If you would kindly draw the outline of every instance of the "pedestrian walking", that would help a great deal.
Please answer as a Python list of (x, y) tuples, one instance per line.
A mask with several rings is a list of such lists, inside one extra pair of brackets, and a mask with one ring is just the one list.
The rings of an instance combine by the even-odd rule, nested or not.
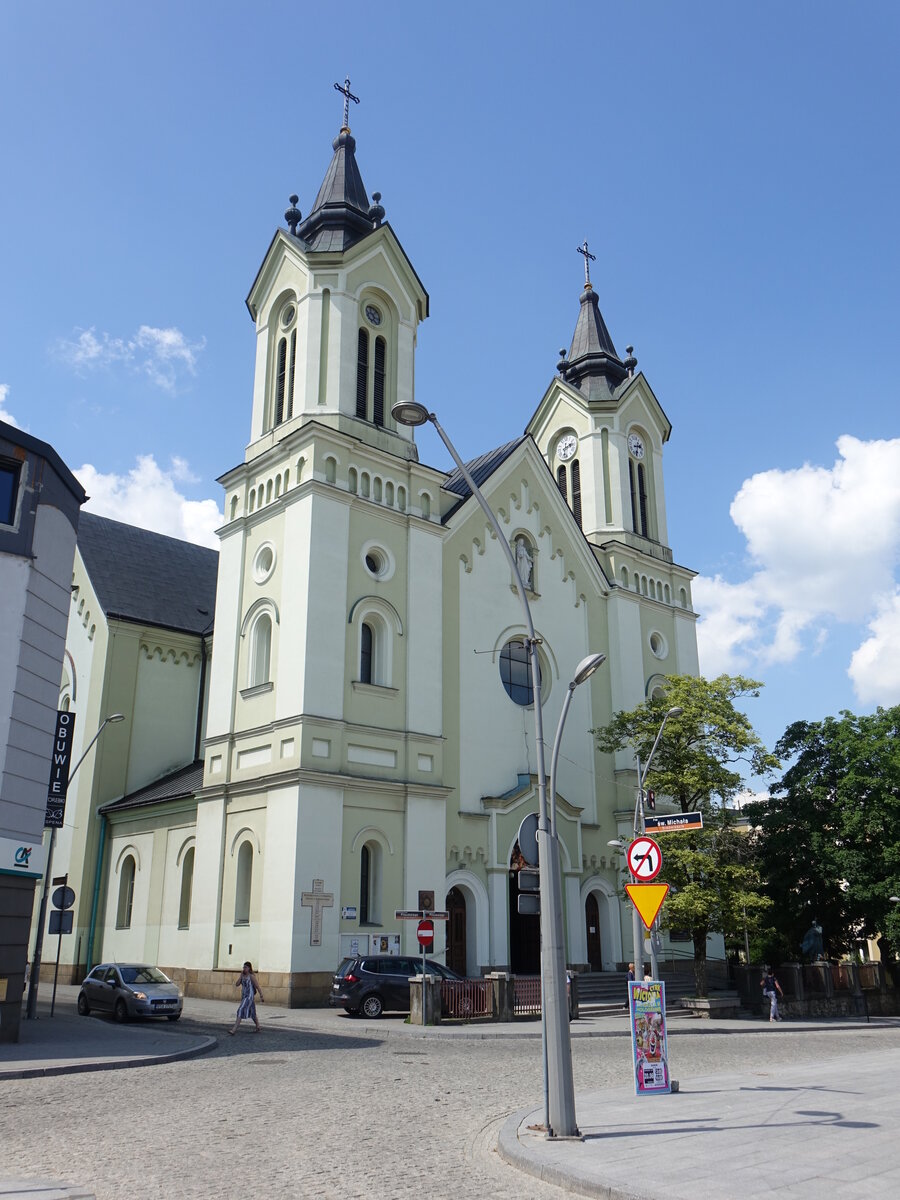
[(241, 1001), (237, 1010), (235, 1024), (229, 1031), (232, 1036), (236, 1033), (243, 1019), (253, 1019), (255, 1026), (255, 1031), (260, 1033), (260, 1026), (256, 1011), (255, 998), (258, 994), (260, 1002), (265, 1002), (250, 961), (246, 961), (243, 965), (241, 976), (235, 981), (235, 986), (241, 988)]
[(625, 1006), (628, 1010), (630, 1007), (630, 984), (635, 981), (636, 977), (635, 970), (635, 965), (633, 962), (629, 962), (627, 976), (627, 998)]
[(763, 996), (769, 998), (770, 1008), (769, 1022), (776, 1022), (782, 1019), (778, 1009), (778, 996), (783, 996), (782, 990), (771, 968), (767, 968), (761, 980)]

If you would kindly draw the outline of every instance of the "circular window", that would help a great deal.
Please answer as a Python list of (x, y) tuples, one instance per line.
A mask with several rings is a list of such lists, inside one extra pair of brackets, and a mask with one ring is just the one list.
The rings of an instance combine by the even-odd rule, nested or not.
[[(534, 700), (534, 692), (532, 684), (530, 657), (527, 645), (524, 641), (517, 639), (506, 643), (500, 654), (500, 675), (504, 688), (513, 702), (521, 706), (531, 705)], [(538, 668), (540, 679), (540, 662)]]
[(264, 543), (256, 553), (253, 563), (253, 576), (257, 583), (264, 583), (271, 575), (274, 569), (276, 557), (274, 547), (269, 543)]
[(367, 304), (365, 307), (365, 315), (367, 320), (376, 327), (381, 325), (383, 317), (380, 310), (374, 304)]
[(368, 573), (374, 578), (380, 581), (386, 581), (392, 577), (395, 567), (393, 556), (381, 545), (373, 541), (365, 542), (361, 550), (361, 558)]
[(380, 575), (384, 568), (384, 560), (377, 550), (373, 549), (366, 553), (364, 561), (366, 566), (370, 573), (376, 576)]
[(291, 325), (294, 319), (296, 311), (295, 307), (292, 303), (288, 303), (282, 312), (281, 317), (281, 323), (285, 328)]
[(649, 641), (651, 652), (659, 659), (664, 659), (668, 653), (668, 649), (666, 640), (661, 633), (655, 631), (650, 634)]

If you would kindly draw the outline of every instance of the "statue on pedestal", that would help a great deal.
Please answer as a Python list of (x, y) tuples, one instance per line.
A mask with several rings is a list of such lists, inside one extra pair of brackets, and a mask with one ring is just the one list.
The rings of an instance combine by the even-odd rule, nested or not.
[(824, 947), (822, 926), (818, 922), (818, 918), (813, 918), (812, 924), (804, 936), (801, 945), (802, 952), (814, 961), (818, 961), (824, 958)]

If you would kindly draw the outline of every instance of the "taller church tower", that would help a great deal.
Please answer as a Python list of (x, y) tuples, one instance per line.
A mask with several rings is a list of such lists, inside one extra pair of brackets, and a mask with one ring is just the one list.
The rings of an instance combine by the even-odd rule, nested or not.
[[(440, 473), (419, 464), (411, 430), (393, 423), (391, 406), (414, 397), (414, 357), (418, 324), (428, 315), (428, 296), (388, 222), (377, 192), (369, 199), (362, 181), (345, 107), (344, 123), (333, 143), (333, 157), (307, 217), (295, 197), (269, 247), (246, 301), (257, 330), (250, 441), (242, 463), (220, 478), (226, 492), (226, 523), (222, 529), (203, 789), (198, 798), (198, 841), (224, 852), (197, 855), (197, 896), (221, 894), (218, 909), (207, 914), (215, 933), (214, 968), (261, 960), (286, 980), (294, 1003), (318, 973), (317, 987), (342, 953), (340, 907), (351, 905), (358, 944), (398, 908), (417, 907), (418, 891), (443, 878), (445, 827), (442, 751)], [(200, 881), (200, 871), (218, 860), (221, 876)]]

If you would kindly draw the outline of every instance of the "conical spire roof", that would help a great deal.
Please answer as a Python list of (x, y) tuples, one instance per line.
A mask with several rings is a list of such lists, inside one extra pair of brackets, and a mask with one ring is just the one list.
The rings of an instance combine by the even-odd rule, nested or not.
[(343, 251), (375, 229), (384, 213), (382, 208), (370, 204), (355, 157), (356, 141), (345, 126), (333, 142), (334, 154), (309, 215), (299, 225), (295, 234), (313, 251)]
[(627, 377), (628, 371), (618, 355), (600, 310), (598, 297), (588, 281), (580, 298), (581, 305), (567, 361), (560, 368), (566, 380), (581, 391), (589, 401), (607, 400), (612, 398), (616, 388)]

